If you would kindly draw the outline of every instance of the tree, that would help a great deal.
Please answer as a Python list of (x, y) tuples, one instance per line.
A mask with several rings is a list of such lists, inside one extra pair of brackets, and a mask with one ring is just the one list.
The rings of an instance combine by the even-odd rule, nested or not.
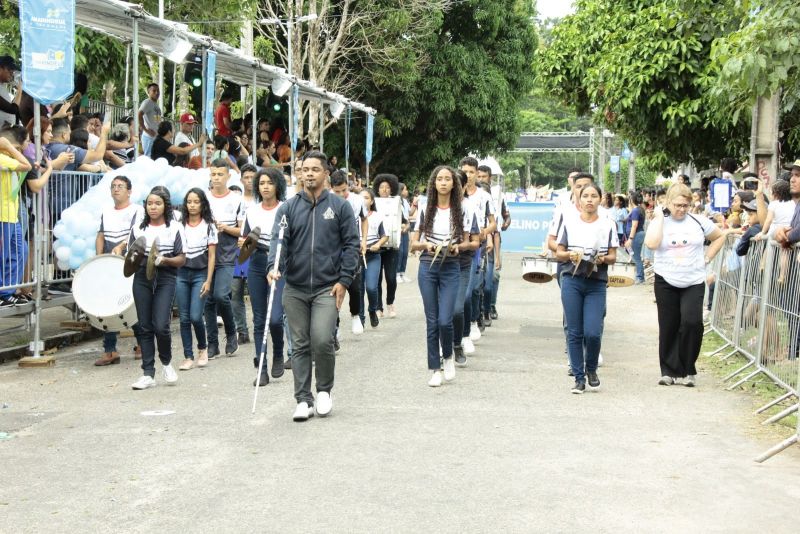
[(729, 121), (714, 123), (710, 107), (707, 76), (714, 41), (737, 29), (746, 12), (746, 2), (734, 0), (578, 0), (576, 13), (567, 17), (553, 29), (552, 44), (537, 54), (538, 74), (549, 89), (563, 101), (574, 106), (578, 113), (593, 113), (595, 120), (631, 141), (638, 152), (665, 168), (691, 161), (703, 166), (726, 155), (742, 155), (749, 144), (749, 128)]

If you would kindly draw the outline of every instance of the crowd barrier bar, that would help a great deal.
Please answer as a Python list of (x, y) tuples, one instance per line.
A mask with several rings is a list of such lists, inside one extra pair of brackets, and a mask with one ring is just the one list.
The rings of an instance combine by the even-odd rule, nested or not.
[[(758, 414), (798, 396), (800, 385), (800, 265), (800, 247), (783, 248), (774, 241), (752, 240), (748, 254), (740, 258), (734, 250), (739, 236), (729, 235), (714, 264), (716, 281), (710, 317), (710, 330), (718, 334), (726, 343), (711, 354), (715, 355), (731, 347), (731, 351), (720, 359), (725, 360), (734, 354), (740, 354), (747, 360), (746, 364), (722, 379), (727, 382), (749, 369), (748, 374), (729, 386), (727, 390), (732, 390), (761, 375), (766, 377), (785, 391), (782, 395), (756, 410)], [(759, 464), (800, 440), (800, 417), (794, 435), (755, 458)], [(800, 410), (800, 401), (796, 401), (761, 424), (767, 425), (774, 423)]]

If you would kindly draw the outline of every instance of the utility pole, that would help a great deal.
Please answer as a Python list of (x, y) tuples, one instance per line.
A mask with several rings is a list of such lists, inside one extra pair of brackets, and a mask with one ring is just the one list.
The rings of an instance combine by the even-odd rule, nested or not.
[(632, 148), (631, 155), (629, 159), (628, 174), (628, 191), (632, 191), (636, 189), (635, 172), (635, 152)]

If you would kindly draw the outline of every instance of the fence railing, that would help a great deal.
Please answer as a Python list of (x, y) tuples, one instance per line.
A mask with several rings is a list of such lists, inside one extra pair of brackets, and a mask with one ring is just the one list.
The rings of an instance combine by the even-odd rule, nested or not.
[[(135, 111), (131, 108), (126, 108), (123, 106), (111, 104), (95, 100), (90, 100), (86, 110), (87, 113), (103, 113), (105, 117), (110, 119), (112, 125), (120, 123), (125, 117), (132, 116)], [(203, 127), (200, 122), (196, 122), (192, 130), (192, 135), (195, 140), (198, 139), (203, 132)], [(175, 133), (181, 130), (176, 116), (174, 121), (172, 120)]]
[[(746, 359), (746, 364), (725, 377), (724, 381), (737, 380), (727, 388), (731, 390), (753, 379), (765, 377), (783, 389), (784, 393), (755, 412), (760, 414), (776, 405), (790, 404), (762, 424), (772, 424), (800, 409), (798, 394), (800, 386), (800, 263), (800, 249), (796, 246), (787, 249), (772, 241), (751, 239), (747, 255), (739, 256), (735, 250), (740, 237), (729, 235), (714, 264), (715, 285), (709, 327), (726, 343), (712, 354), (727, 352), (722, 359), (738, 354)], [(762, 462), (800, 440), (800, 417), (794, 435), (761, 455), (755, 460)]]

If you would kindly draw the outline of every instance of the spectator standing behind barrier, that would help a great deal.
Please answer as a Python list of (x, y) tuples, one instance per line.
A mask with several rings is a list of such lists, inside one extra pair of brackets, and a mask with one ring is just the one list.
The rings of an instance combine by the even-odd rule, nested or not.
[(152, 147), (157, 135), (158, 126), (162, 116), (162, 112), (158, 104), (158, 99), (160, 92), (159, 84), (151, 83), (146, 88), (148, 98), (142, 102), (138, 111), (138, 117), (140, 128), (140, 136), (142, 143), (142, 151), (144, 155), (151, 156)]
[[(0, 288), (22, 284), (27, 254), (27, 244), (23, 238), (22, 225), (19, 220), (20, 177), (32, 169), (31, 165), (22, 153), (27, 137), (25, 129), (20, 127), (8, 127), (0, 130), (0, 262)], [(28, 302), (14, 295), (16, 288), (0, 289), (0, 307), (12, 306)]]
[(190, 113), (185, 113), (180, 116), (179, 125), (180, 123), (180, 130), (174, 135), (174, 144), (179, 146), (183, 143), (197, 146), (190, 152), (190, 158), (200, 156), (200, 148), (204, 145), (202, 140), (206, 137), (201, 134), (201, 141), (196, 142), (192, 136), (193, 128), (196, 123), (195, 117)]
[(151, 150), (151, 158), (154, 160), (161, 158), (165, 158), (170, 165), (175, 165), (177, 156), (187, 156), (194, 150), (203, 145), (205, 141), (205, 134), (202, 134), (198, 142), (185, 147), (177, 146), (172, 143), (174, 132), (172, 123), (169, 121), (162, 121), (158, 126), (157, 132), (158, 136), (154, 141)]
[[(667, 214), (662, 206), (657, 206), (645, 239), (646, 246), (654, 251), (655, 290), (659, 327), (659, 356), (661, 371), (660, 385), (670, 386), (678, 379), (684, 379), (684, 385), (691, 387), (695, 386), (696, 363), (702, 343), (703, 323), (702, 312), (705, 289), (706, 266), (719, 251), (724, 241), (724, 234), (708, 219), (687, 213), (691, 206), (691, 190), (683, 184), (672, 185), (667, 194)], [(704, 256), (704, 243), (707, 238), (711, 243)]]
[[(580, 212), (579, 216), (565, 217), (557, 238), (556, 258), (559, 262), (558, 273), (561, 283), (561, 296), (567, 325), (568, 349), (571, 371), (576, 381), (570, 392), (581, 395), (585, 390), (587, 382), (590, 389), (597, 389), (601, 385), (597, 374), (606, 306), (606, 298), (608, 279), (608, 266), (616, 263), (616, 250), (618, 243), (615, 224), (607, 217), (598, 214), (602, 196), (600, 188), (591, 182), (581, 187), (579, 200)], [(584, 175), (578, 175), (574, 181), (580, 180)]]
[(6, 89), (5, 85), (15, 81), (15, 75), (20, 69), (12, 57), (8, 56), (0, 56), (0, 128), (17, 124), (19, 116), (19, 106), (22, 93), (22, 83), (21, 79), (16, 80), (16, 93), (13, 98)]
[(233, 98), (232, 94), (226, 92), (222, 94), (219, 104), (215, 110), (214, 115), (215, 126), (217, 130), (217, 134), (227, 138), (231, 136), (232, 134), (231, 108), (230, 108)]
[[(788, 247), (800, 242), (800, 160), (796, 160), (791, 167), (790, 189), (791, 197), (796, 205), (793, 217), (789, 225), (775, 230), (775, 240), (783, 246)], [(790, 309), (789, 318), (789, 336), (790, 340), (789, 359), (795, 359), (800, 357), (800, 327), (796, 318), (799, 304), (796, 295), (797, 288), (793, 286), (788, 293), (789, 297), (785, 305)], [(791, 262), (787, 266), (794, 274), (785, 273), (784, 277), (790, 280), (796, 280), (798, 267), (797, 262)]]

